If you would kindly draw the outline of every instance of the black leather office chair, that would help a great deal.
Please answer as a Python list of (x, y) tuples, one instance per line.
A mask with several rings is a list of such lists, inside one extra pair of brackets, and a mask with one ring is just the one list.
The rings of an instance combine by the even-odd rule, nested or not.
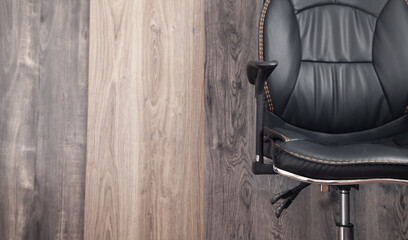
[(255, 85), (257, 111), (256, 134), (256, 144), (257, 160), (253, 164), (254, 174), (272, 174), (276, 173), (304, 182), (295, 188), (277, 196), (271, 203), (284, 199), (276, 213), (279, 218), (283, 209), (287, 208), (301, 190), (309, 184), (321, 184), (323, 189), (331, 185), (339, 185), (341, 200), (341, 222), (338, 223), (340, 239), (352, 239), (353, 235), (349, 215), (349, 196), (350, 188), (359, 184), (376, 182), (408, 184), (408, 4), (408, 0), (265, 0), (259, 27), (259, 61), (248, 62), (247, 71), (249, 82)]

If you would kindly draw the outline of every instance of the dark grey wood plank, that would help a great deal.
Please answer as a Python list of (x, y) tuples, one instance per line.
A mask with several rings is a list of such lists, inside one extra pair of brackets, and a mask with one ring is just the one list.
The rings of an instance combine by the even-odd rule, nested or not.
[[(254, 176), (251, 172), (251, 162), (254, 157), (254, 88), (247, 83), (245, 72), (246, 62), (257, 58), (258, 21), (263, 1), (244, 0), (240, 1), (206, 0), (206, 57), (205, 80), (205, 179), (204, 183), (205, 211), (205, 239), (325, 239), (336, 239), (336, 229), (335, 224), (339, 211), (339, 196), (334, 187), (330, 193), (321, 193), (318, 186), (311, 186), (303, 191), (289, 209), (286, 210), (280, 219), (276, 219), (273, 214), (274, 208), (268, 203), (275, 194), (294, 186), (298, 183), (281, 176)], [(352, 222), (356, 224), (355, 231), (356, 239), (408, 239), (407, 234), (408, 221), (407, 216), (407, 187), (388, 184), (371, 184), (361, 186), (359, 191), (352, 190)]]
[(83, 239), (83, 219), (85, 179), (85, 161), (88, 54), (88, 32), (89, 4), (87, 0), (74, 1), (28, 0), (6, 0), (0, 2), (0, 116), (0, 235), (2, 239)]
[(355, 225), (355, 233), (357, 239), (408, 239), (408, 208), (408, 186), (389, 184), (369, 184), (367, 185), (361, 185), (359, 191), (352, 192), (354, 195), (353, 200), (354, 206), (353, 211), (355, 216), (353, 220)]
[[(255, 47), (242, 33), (249, 32), (248, 25), (254, 25), (256, 19), (250, 19), (256, 15), (253, 7), (248, 6), (249, 1), (242, 1), (242, 5), (247, 5), (248, 13), (241, 7), (237, 1), (211, 1), (206, 1), (205, 11), (206, 27), (205, 111), (205, 187), (204, 191), (205, 239), (249, 239), (254, 237), (254, 213), (253, 200), (256, 195), (254, 191), (255, 180), (251, 175), (248, 163), (251, 152), (247, 146), (253, 138), (246, 125), (252, 118), (247, 114), (248, 110), (246, 105), (251, 102), (246, 95), (251, 93), (246, 85), (242, 68), (251, 52), (255, 54)], [(248, 16), (247, 20), (243, 22), (243, 16)]]
[(40, 27), (40, 3), (36, 1), (0, 1), (0, 59), (1, 63), (0, 78), (0, 176), (0, 235), (6, 239), (27, 239), (36, 234), (36, 220), (39, 214), (34, 214), (36, 198), (36, 177), (35, 168), (37, 160), (36, 139), (36, 106), (35, 102), (39, 77), (39, 47), (38, 31)]

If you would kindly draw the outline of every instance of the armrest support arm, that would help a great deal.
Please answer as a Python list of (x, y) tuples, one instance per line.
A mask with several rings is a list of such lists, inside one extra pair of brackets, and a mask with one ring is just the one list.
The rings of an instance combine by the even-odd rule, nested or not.
[(263, 156), (263, 144), (264, 132), (263, 134), (264, 119), (263, 115), (264, 111), (264, 86), (265, 82), (278, 65), (278, 61), (250, 61), (247, 65), (247, 72), (248, 80), (251, 84), (255, 85), (256, 111), (256, 147), (257, 161), (262, 164), (264, 163)]
[(278, 63), (277, 61), (249, 61), (247, 65), (247, 72), (248, 80), (251, 84), (256, 85), (257, 80), (262, 80), (264, 83), (268, 77), (269, 77), (276, 67), (277, 67)]

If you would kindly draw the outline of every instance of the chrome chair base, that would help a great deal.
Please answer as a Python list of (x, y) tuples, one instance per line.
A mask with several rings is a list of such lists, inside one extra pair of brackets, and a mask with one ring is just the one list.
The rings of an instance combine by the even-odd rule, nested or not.
[(349, 226), (351, 227), (338, 227), (338, 235), (337, 239), (340, 240), (352, 240), (354, 239), (353, 232), (353, 226)]
[(341, 212), (340, 223), (337, 223), (337, 240), (354, 240), (353, 225), (350, 221), (350, 191), (351, 187), (361, 184), (376, 183), (388, 183), (401, 184), (408, 185), (408, 181), (399, 179), (364, 179), (342, 180), (329, 180), (315, 179), (298, 175), (275, 167), (273, 165), (273, 170), (278, 174), (303, 182), (314, 184), (319, 184), (323, 187), (324, 186), (323, 190), (326, 189), (326, 192), (332, 185), (338, 186), (340, 194), (341, 200)]
[(341, 214), (340, 223), (337, 224), (338, 230), (338, 235), (337, 239), (340, 240), (352, 240), (354, 239), (353, 230), (353, 226), (350, 222), (350, 186), (339, 186), (339, 190), (341, 198)]

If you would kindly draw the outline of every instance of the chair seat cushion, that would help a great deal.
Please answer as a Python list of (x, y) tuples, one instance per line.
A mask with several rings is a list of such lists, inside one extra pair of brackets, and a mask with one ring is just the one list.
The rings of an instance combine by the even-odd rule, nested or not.
[(336, 144), (335, 142), (327, 143), (319, 142), (304, 134), (288, 129), (276, 127), (278, 128), (265, 128), (265, 135), (271, 140), (265, 142), (265, 155), (273, 159), (275, 167), (302, 176), (316, 179), (331, 180), (379, 179), (397, 179), (408, 180), (408, 131), (396, 134), (393, 136), (381, 139), (362, 140), (357, 142)]

